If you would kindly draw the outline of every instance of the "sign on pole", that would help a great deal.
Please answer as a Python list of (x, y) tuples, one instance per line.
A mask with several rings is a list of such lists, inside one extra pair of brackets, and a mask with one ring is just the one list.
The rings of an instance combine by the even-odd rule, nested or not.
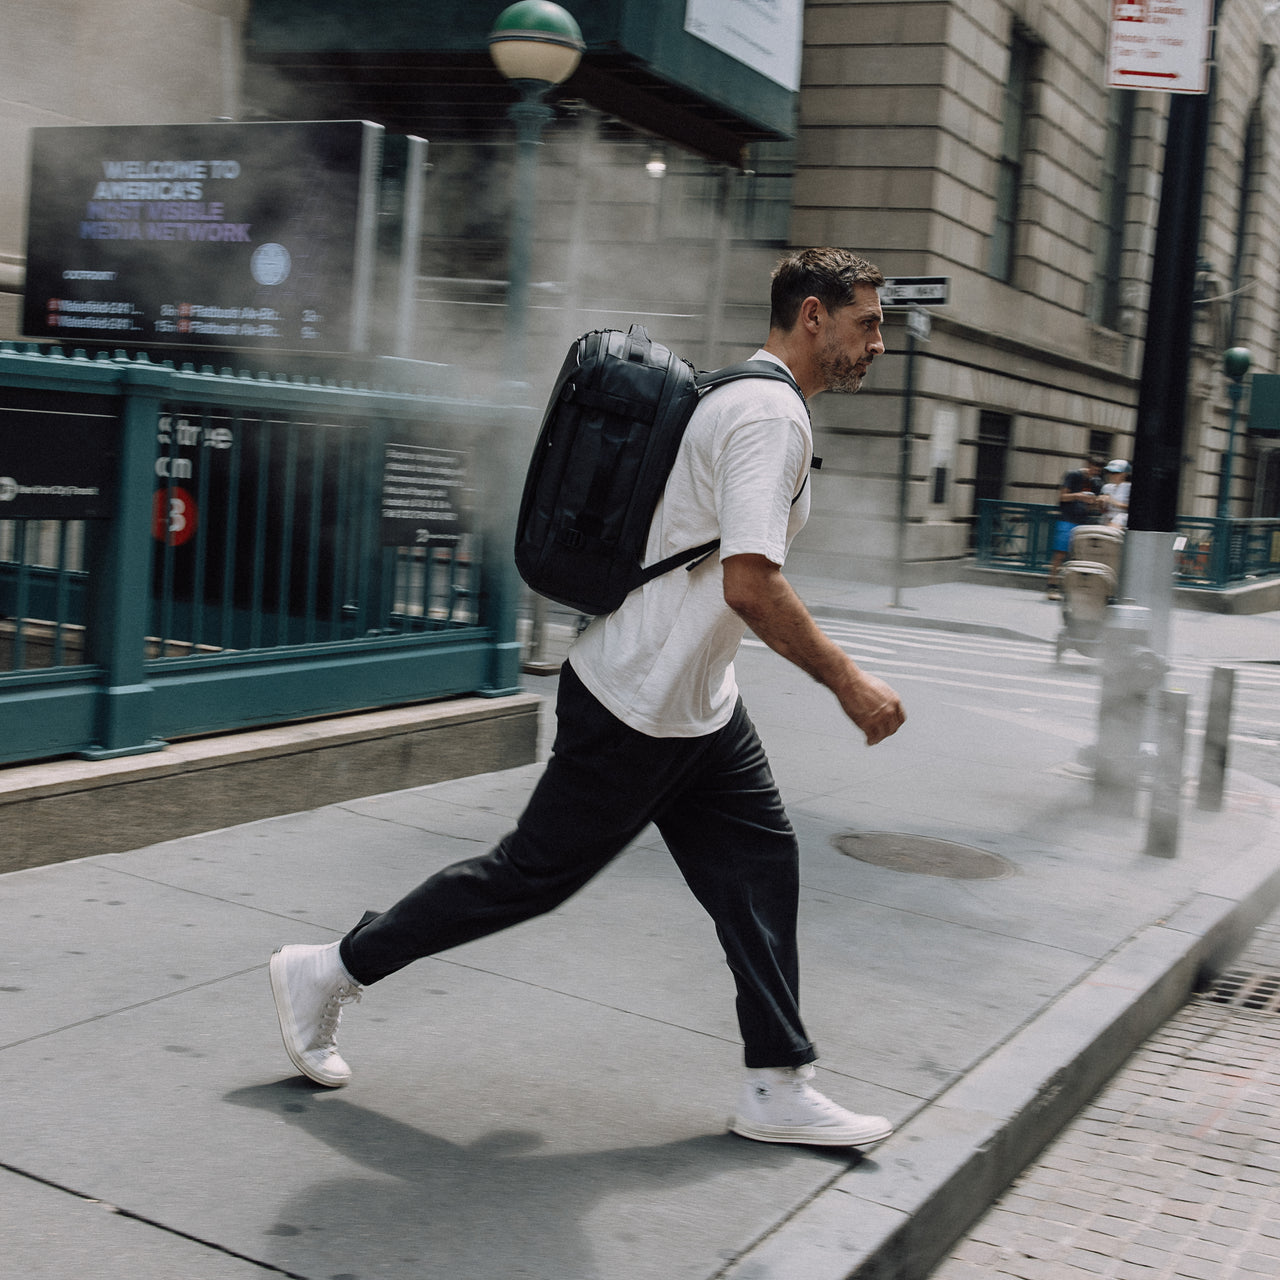
[(908, 333), (914, 338), (921, 341), (928, 341), (931, 331), (931, 317), (929, 312), (920, 306), (913, 306), (907, 314), (906, 325)]
[(909, 307), (927, 305), (944, 305), (948, 302), (950, 277), (933, 276), (929, 277), (888, 277), (878, 291), (882, 307)]
[(1159, 0), (1113, 0), (1108, 47), (1107, 83), (1109, 87), (1197, 94), (1207, 93), (1213, 0), (1180, 0), (1176, 3)]

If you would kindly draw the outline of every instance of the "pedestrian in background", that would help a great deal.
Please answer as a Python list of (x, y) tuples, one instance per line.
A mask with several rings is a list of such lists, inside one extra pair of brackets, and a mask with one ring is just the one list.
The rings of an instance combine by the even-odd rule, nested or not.
[(896, 732), (905, 717), (890, 686), (863, 671), (816, 623), (781, 572), (788, 548), (808, 516), (812, 436), (805, 398), (826, 390), (856, 392), (882, 344), (879, 269), (845, 250), (828, 248), (790, 253), (773, 271), (769, 338), (753, 358), (786, 367), (795, 383), (747, 378), (708, 392), (692, 416), (650, 528), (645, 563), (719, 536), (720, 550), (691, 568), (656, 577), (584, 629), (562, 670), (552, 755), (515, 829), (487, 854), (444, 868), (385, 911), (367, 913), (339, 943), (284, 946), (270, 958), (271, 980), (285, 1046), (295, 1067), (319, 1084), (343, 1086), (352, 1074), (335, 1045), (340, 1011), (370, 986), (414, 961), (535, 917), (563, 903), (654, 822), (691, 890), (711, 916), (734, 978), (746, 1071), (731, 1129), (754, 1140), (850, 1147), (877, 1143), (893, 1130), (885, 1118), (847, 1112), (811, 1085), (816, 1052), (800, 1018), (797, 928), (799, 891), (798, 846), (760, 741), (739, 696), (732, 660), (747, 629), (829, 689), (870, 745)]
[(1124, 459), (1114, 459), (1105, 466), (1105, 481), (1101, 490), (1104, 508), (1103, 523), (1122, 529), (1127, 528), (1129, 503), (1131, 490), (1131, 467)]
[(1103, 463), (1101, 456), (1090, 456), (1081, 468), (1071, 470), (1064, 477), (1059, 494), (1059, 515), (1055, 528), (1047, 587), (1047, 595), (1050, 600), (1062, 600), (1059, 576), (1060, 567), (1069, 554), (1072, 530), (1079, 525), (1097, 523), (1102, 509), (1100, 492), (1102, 483), (1100, 477)]

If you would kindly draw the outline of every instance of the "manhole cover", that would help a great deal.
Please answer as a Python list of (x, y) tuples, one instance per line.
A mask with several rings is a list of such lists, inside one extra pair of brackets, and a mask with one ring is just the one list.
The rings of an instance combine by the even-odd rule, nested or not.
[(1013, 864), (998, 855), (982, 850), (939, 839), (908, 834), (874, 832), (870, 833), (852, 833), (834, 837), (832, 843), (839, 852), (863, 862), (898, 871), (958, 879), (992, 879), (1010, 876), (1017, 870)]

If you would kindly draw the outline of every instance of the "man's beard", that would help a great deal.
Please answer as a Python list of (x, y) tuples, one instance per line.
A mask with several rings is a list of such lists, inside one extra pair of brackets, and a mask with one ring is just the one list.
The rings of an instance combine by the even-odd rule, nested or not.
[(828, 346), (820, 351), (818, 358), (819, 368), (822, 375), (825, 389), (829, 391), (849, 393), (856, 393), (861, 387), (869, 360), (863, 365), (853, 361), (846, 353)]

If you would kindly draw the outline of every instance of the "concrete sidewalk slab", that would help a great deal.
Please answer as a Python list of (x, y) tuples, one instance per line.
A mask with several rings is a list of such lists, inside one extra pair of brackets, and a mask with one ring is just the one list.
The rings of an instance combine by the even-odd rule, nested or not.
[[(416, 965), (411, 979), (379, 985), (348, 1017), (343, 1036), (358, 1082), (335, 1094), (291, 1077), (275, 1028), (262, 962), (274, 939), (337, 935), (340, 891), (385, 889), (451, 855), (456, 835), (427, 835), (421, 823), (466, 807), (446, 794), (460, 783), (323, 810), (140, 851), (14, 874), (2, 881), (7, 919), (30, 921), (17, 941), (28, 956), (70, 925), (94, 984), (55, 966), (48, 982), (8, 996), (45, 1011), (2, 1049), (10, 1117), (0, 1138), (0, 1161), (227, 1252), (305, 1277), (434, 1264), (452, 1278), (509, 1273), (514, 1225), (524, 1274), (543, 1277), (843, 1276), (917, 1251), (997, 1177), (1010, 1173), (1012, 1130), (1098, 1038), (1117, 1054), (1116, 1017), (1148, 999), (1144, 965), (1164, 984), (1189, 984), (1194, 966), (1178, 925), (1155, 926), (1172, 944), (1109, 962), (1106, 930), (1050, 943), (1011, 926), (1010, 892), (1068, 897), (1054, 877), (1081, 877), (1061, 859), (1027, 857), (1010, 879), (951, 889), (844, 859), (821, 839), (825, 826), (800, 804), (806, 847), (804, 934), (810, 1002), (824, 1047), (823, 1087), (859, 1106), (882, 1109), (907, 1127), (856, 1167), (838, 1155), (750, 1145), (721, 1132), (736, 1053), (727, 979), (707, 927), (657, 848), (637, 847), (564, 909), (530, 927)], [(1161, 861), (1144, 869), (1194, 916), (1194, 868)], [(1251, 893), (1276, 867), (1270, 849), (1232, 858), (1233, 892)], [(1151, 911), (1143, 900), (1090, 901), (1123, 937)], [(468, 780), (467, 790), (514, 804), (534, 772)], [(971, 1162), (1004, 1152), (996, 1169), (976, 1179)], [(362, 855), (348, 874), (341, 869), (357, 832)], [(88, 915), (35, 910), (56, 901)], [(1104, 1021), (1086, 1011), (1101, 992)], [(208, 947), (234, 963), (209, 964)]]
[[(282, 1061), (262, 971), (230, 978), (199, 993), (125, 1010), (69, 1029), (58, 1037), (59, 1070), (48, 1070), (49, 1043), (36, 1040), (5, 1052), (6, 1078), (22, 1081), (20, 1113), (5, 1127), (4, 1163), (115, 1204), (174, 1231), (296, 1275), (416, 1274), (423, 1268), (445, 1276), (546, 1275), (628, 1274), (623, 1260), (662, 1223), (662, 1255), (634, 1274), (700, 1276), (714, 1270), (726, 1238), (739, 1248), (749, 1245), (760, 1219), (811, 1196), (832, 1173), (833, 1160), (783, 1150), (765, 1155), (705, 1125), (716, 1072), (701, 1037), (658, 1028), (534, 987), (521, 989), (519, 1027), (491, 1012), (511, 999), (506, 981), (453, 964), (428, 973), (430, 1020), (424, 1019), (421, 988), (407, 1004), (393, 993), (351, 1043), (362, 1069), (362, 1090), (331, 1093), (264, 1066)], [(673, 1094), (668, 1078), (624, 1067), (652, 1056), (689, 1086)], [(528, 1021), (557, 1029), (554, 1038), (528, 1035)]]
[[(58, 1280), (73, 1276), (108, 1280), (262, 1280), (263, 1271), (257, 1263), (235, 1257), (204, 1241), (192, 1240), (117, 1210), (114, 1206), (15, 1174), (0, 1170), (0, 1202), (5, 1206), (4, 1264), (7, 1274), (39, 1280)], [(21, 1222), (22, 1230), (11, 1228)]]

